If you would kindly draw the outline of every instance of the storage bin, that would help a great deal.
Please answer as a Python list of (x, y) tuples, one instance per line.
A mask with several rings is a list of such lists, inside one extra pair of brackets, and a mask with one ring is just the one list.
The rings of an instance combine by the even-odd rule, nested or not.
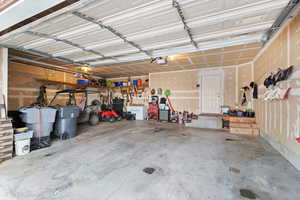
[(137, 83), (138, 86), (142, 86), (142, 80), (140, 78)]
[(77, 80), (77, 84), (81, 85), (82, 86), (88, 86), (89, 82), (88, 80)]

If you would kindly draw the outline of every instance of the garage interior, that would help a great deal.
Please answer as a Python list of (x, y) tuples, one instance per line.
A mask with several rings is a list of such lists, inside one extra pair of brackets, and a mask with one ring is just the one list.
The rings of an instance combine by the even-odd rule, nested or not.
[(5, 0), (0, 2), (0, 172), (0, 200), (22, 200), (141, 199), (146, 200), (187, 199), (236, 200), (240, 199), (283, 200), (299, 199), (300, 179), (300, 0), (117, 0)]

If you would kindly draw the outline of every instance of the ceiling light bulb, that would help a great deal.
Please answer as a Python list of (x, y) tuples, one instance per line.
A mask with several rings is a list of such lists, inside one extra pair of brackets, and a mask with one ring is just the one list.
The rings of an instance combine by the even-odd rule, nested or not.
[(172, 55), (174, 56), (169, 56), (170, 60), (173, 61), (176, 57), (176, 55)]
[(90, 69), (87, 67), (81, 67), (81, 70), (85, 72), (88, 72)]

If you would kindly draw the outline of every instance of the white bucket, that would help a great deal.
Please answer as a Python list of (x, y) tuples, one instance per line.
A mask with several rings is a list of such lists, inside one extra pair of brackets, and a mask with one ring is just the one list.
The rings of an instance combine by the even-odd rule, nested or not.
[(29, 153), (30, 151), (30, 139), (25, 139), (27, 140), (23, 140), (15, 141), (15, 151), (17, 156), (25, 155)]

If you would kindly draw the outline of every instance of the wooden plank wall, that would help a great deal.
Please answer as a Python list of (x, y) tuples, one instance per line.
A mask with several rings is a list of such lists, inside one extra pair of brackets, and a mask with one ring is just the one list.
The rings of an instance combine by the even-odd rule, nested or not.
[[(15, 110), (20, 107), (29, 105), (35, 102), (39, 92), (39, 88), (43, 83), (36, 81), (36, 78), (68, 82), (72, 83), (76, 83), (76, 79), (70, 74), (42, 68), (24, 64), (12, 62), (10, 62), (8, 72), (8, 106), (9, 110)], [(52, 86), (47, 88), (48, 99), (51, 99), (56, 91), (64, 88), (60, 86)], [(57, 103), (62, 103), (60, 102), (64, 100), (62, 96), (61, 101), (57, 101)]]
[(291, 79), (292, 80), (285, 81), (280, 84), (280, 87), (284, 89), (292, 87), (291, 95), (288, 100), (267, 102), (262, 99), (261, 98), (255, 101), (255, 108), (257, 115), (257, 121), (259, 124), (261, 131), (264, 135), (271, 143), (278, 150), (300, 170), (300, 145), (295, 139), (300, 136), (300, 30), (300, 14), (299, 14), (287, 24), (262, 51), (260, 55), (254, 60), (254, 79), (260, 86), (259, 93), (261, 97), (266, 90), (262, 85), (264, 80), (270, 72), (274, 72), (279, 68), (286, 68), (291, 65), (295, 65), (295, 71)]

